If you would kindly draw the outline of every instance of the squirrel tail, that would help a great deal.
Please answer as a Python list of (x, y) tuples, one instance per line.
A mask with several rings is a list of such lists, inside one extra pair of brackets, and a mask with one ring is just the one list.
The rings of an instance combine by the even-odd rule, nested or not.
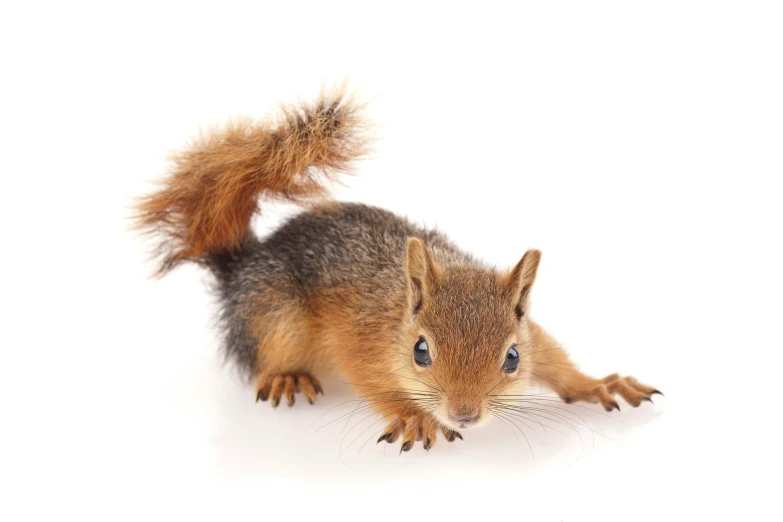
[(134, 228), (155, 237), (155, 257), (160, 259), (159, 276), (186, 261), (204, 262), (210, 255), (238, 250), (251, 236), (250, 226), (253, 215), (259, 211), (258, 196), (275, 197), (300, 203), (328, 196), (327, 182), (342, 173), (350, 173), (350, 162), (365, 155), (369, 150), (368, 126), (362, 117), (363, 106), (357, 105), (343, 87), (329, 93), (323, 89), (315, 102), (281, 107), (278, 118), (256, 122), (244, 121), (230, 124), (198, 141), (194, 146), (173, 156), (174, 167), (156, 191), (139, 199), (134, 209)]

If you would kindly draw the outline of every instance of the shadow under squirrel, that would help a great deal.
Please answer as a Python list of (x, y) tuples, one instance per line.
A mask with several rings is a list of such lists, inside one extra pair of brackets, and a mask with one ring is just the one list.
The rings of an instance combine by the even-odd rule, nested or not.
[[(619, 407), (613, 396), (618, 395), (635, 407), (659, 391), (634, 379), (613, 374), (599, 380), (580, 373), (557, 342), (529, 317), (529, 297), (542, 254), (530, 249), (509, 272), (493, 270), (459, 249), (439, 232), (421, 228), (390, 212), (362, 204), (327, 201), (327, 181), (348, 170), (350, 162), (368, 152), (368, 128), (359, 105), (341, 89), (331, 93), (323, 91), (314, 103), (282, 108), (278, 120), (234, 123), (174, 157), (174, 166), (157, 191), (140, 199), (136, 208), (135, 225), (156, 237), (161, 276), (182, 262), (196, 262), (209, 268), (216, 278), (227, 353), (256, 383), (257, 400), (293, 405), (298, 391), (312, 404), (322, 389), (316, 375), (339, 374), (349, 381), (366, 402), (389, 422), (378, 442), (402, 440), (401, 450), (409, 450), (418, 439), (429, 451), (439, 429), (450, 442), (461, 435), (455, 430), (481, 425), (492, 415), (512, 406), (532, 383), (553, 390), (566, 402), (584, 401), (601, 404), (608, 412)], [(261, 241), (250, 231), (251, 219), (258, 210), (259, 196), (305, 203), (308, 207)]]

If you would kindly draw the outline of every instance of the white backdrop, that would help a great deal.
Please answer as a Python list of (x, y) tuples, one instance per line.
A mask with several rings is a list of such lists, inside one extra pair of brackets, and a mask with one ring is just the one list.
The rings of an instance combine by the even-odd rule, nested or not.
[[(781, 515), (776, 497), (781, 455), (776, 428), (781, 354), (781, 190), (783, 127), (783, 15), (778, 2), (567, 2), (380, 5), (331, 1), (311, 5), (275, 2), (199, 4), (22, 3), (0, 7), (2, 173), (3, 301), (1, 455), (3, 520), (38, 519), (75, 514), (87, 519), (314, 519), (418, 519), (425, 517), (552, 520), (771, 519)], [(369, 114), (381, 125), (376, 153), (335, 197), (379, 205), (448, 232), (460, 246), (499, 266), (513, 265), (529, 246), (544, 253), (531, 314), (566, 345), (582, 369), (599, 377), (617, 370), (663, 389), (666, 398), (606, 416), (592, 407), (564, 406), (594, 429), (527, 432), (532, 448), (500, 422), (464, 434), (466, 441), (398, 455), (396, 448), (364, 443), (379, 428), (345, 426), (331, 408), (354, 398), (346, 386), (326, 380), (324, 401), (271, 411), (220, 360), (207, 274), (191, 265), (155, 282), (139, 241), (127, 229), (128, 204), (166, 170), (165, 156), (202, 129), (240, 115), (263, 116), (278, 102), (313, 96), (322, 82), (349, 76), (369, 104)], [(276, 205), (257, 224), (262, 234), (294, 209)]]

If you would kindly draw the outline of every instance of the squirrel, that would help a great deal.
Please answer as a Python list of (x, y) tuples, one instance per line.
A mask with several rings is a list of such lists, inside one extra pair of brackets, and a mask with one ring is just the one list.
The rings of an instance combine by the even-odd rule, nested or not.
[[(565, 402), (599, 403), (606, 411), (619, 410), (616, 395), (634, 407), (662, 392), (631, 377), (614, 374), (598, 380), (578, 371), (558, 342), (529, 317), (530, 297), (541, 257), (539, 250), (528, 250), (515, 266), (506, 272), (488, 266), (458, 248), (440, 232), (418, 226), (389, 211), (363, 204), (335, 202), (328, 198), (328, 182), (352, 171), (351, 162), (369, 153), (370, 135), (364, 107), (343, 89), (322, 90), (315, 102), (281, 106), (278, 118), (237, 122), (214, 132), (188, 150), (175, 154), (172, 170), (155, 191), (137, 200), (134, 216), (136, 228), (155, 237), (160, 276), (186, 261), (201, 264), (214, 273), (227, 354), (255, 385), (255, 398), (277, 407), (283, 398), (292, 407), (299, 392), (313, 405), (323, 389), (317, 375), (342, 375), (387, 425), (377, 442), (401, 440), (401, 451), (409, 451), (418, 439), (428, 451), (435, 443), (439, 432), (450, 442), (463, 437), (458, 431), (482, 425), (493, 415), (502, 417), (532, 384), (552, 390)], [(263, 240), (251, 232), (251, 220), (259, 210), (259, 199), (280, 198), (305, 207)]]

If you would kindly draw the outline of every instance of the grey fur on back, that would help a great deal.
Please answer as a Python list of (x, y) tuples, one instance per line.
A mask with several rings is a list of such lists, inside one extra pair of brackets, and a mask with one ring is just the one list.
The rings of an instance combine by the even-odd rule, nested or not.
[(294, 216), (265, 239), (249, 238), (238, 252), (213, 255), (208, 264), (217, 278), (217, 289), (221, 306), (220, 319), (225, 332), (225, 355), (250, 377), (256, 365), (258, 342), (245, 318), (272, 311), (258, 309), (259, 303), (254, 297), (271, 288), (284, 299), (289, 299), (306, 308), (311, 296), (323, 290), (344, 285), (362, 285), (368, 299), (373, 299), (375, 289), (389, 290), (391, 286), (404, 292), (405, 284), (405, 257), (408, 237), (420, 237), (425, 243), (439, 264), (477, 264), (476, 260), (456, 247), (441, 233), (414, 225), (409, 221), (383, 209), (356, 203), (328, 203)]

